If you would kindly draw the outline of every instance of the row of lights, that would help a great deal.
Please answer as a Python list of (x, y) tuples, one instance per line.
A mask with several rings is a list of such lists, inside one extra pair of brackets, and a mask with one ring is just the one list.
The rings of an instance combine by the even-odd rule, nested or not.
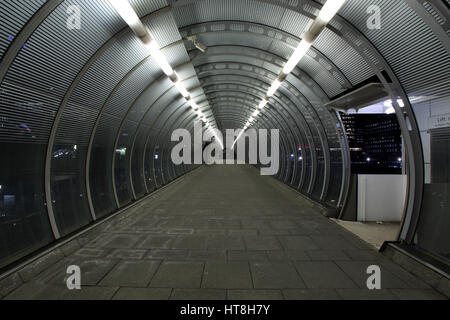
[(248, 120), (243, 129), (233, 144), (233, 149), (236, 143), (248, 128), (254, 123), (255, 119), (263, 110), (268, 103), (270, 98), (275, 94), (287, 77), (295, 68), (311, 47), (314, 42), (330, 21), (344, 4), (346, 0), (328, 0), (324, 5), (315, 21), (313, 22), (300, 43), (285, 65), (281, 73), (268, 90), (265, 98), (260, 103)]
[(154, 60), (158, 63), (162, 71), (167, 75), (181, 95), (184, 97), (200, 119), (204, 122), (207, 129), (216, 139), (223, 149), (223, 143), (217, 132), (213, 127), (204, 114), (200, 111), (200, 107), (192, 100), (191, 95), (187, 89), (186, 89), (178, 75), (173, 69), (160, 49), (160, 47), (156, 41), (151, 35), (149, 30), (142, 22), (128, 1), (129, 0), (109, 0), (110, 3), (122, 18), (150, 51), (151, 56), (155, 58)]

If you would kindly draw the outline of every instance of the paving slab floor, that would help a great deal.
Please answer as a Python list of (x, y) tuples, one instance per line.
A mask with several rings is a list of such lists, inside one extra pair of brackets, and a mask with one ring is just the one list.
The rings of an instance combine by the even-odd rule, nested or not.
[[(438, 292), (379, 253), (372, 247), (334, 222), (324, 217), (317, 208), (299, 194), (273, 178), (260, 176), (259, 171), (249, 165), (203, 166), (134, 207), (105, 223), (104, 229), (93, 236), (80, 236), (72, 250), (54, 263), (38, 270), (30, 280), (22, 273), (23, 284), (5, 295), (4, 299), (87, 299), (104, 300), (108, 299), (181, 300), (269, 300), (282, 299), (297, 300), (320, 299), (446, 299)], [(367, 267), (377, 264), (381, 269), (381, 290), (368, 290), (367, 285)], [(81, 269), (81, 290), (67, 290), (67, 266), (76, 265)]]

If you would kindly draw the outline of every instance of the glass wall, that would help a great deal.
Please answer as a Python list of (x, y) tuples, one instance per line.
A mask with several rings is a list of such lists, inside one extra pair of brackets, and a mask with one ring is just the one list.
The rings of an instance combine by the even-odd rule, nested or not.
[(131, 182), (129, 177), (131, 149), (132, 139), (136, 131), (137, 127), (137, 123), (126, 119), (119, 137), (115, 152), (115, 165), (114, 169), (115, 175), (115, 184), (118, 198), (121, 206), (125, 205), (133, 200), (133, 193), (131, 187)]
[(102, 217), (118, 208), (117, 207), (113, 189), (112, 174), (112, 159), (113, 155), (112, 151), (114, 147), (114, 140), (121, 122), (120, 118), (107, 114), (103, 114), (98, 126), (93, 142), (90, 160), (89, 174), (89, 178), (92, 200), (95, 213), (98, 218)]
[[(45, 205), (45, 197), (43, 181), (43, 171), (47, 145), (41, 144), (0, 142), (1, 153), (0, 160), (0, 269), (12, 262), (53, 241), (53, 237)], [(7, 118), (0, 115), (0, 131), (5, 127)]]
[(149, 127), (142, 124), (137, 134), (134, 146), (132, 158), (131, 171), (134, 189), (137, 197), (138, 197), (146, 193), (145, 181), (144, 174), (144, 151), (145, 143), (147, 140), (147, 135), (149, 131)]
[(447, 90), (446, 95), (440, 96), (419, 102), (413, 104), (421, 133), (422, 142), (425, 160), (425, 180), (423, 202), (417, 230), (414, 243), (417, 247), (430, 253), (448, 264), (450, 263), (450, 168), (450, 112), (449, 108), (450, 102), (450, 97)]

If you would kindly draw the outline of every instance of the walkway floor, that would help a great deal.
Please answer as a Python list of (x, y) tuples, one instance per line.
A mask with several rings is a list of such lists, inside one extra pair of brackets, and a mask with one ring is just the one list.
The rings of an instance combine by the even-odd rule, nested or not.
[[(258, 171), (249, 166), (213, 166), (201, 168), (135, 207), (104, 224), (102, 232), (90, 237), (80, 237), (71, 253), (64, 256), (8, 295), (7, 299), (227, 299), (233, 300), (254, 299), (436, 299), (444, 298), (427, 285), (380, 254), (351, 233), (324, 217), (305, 199), (273, 178), (260, 176)], [(82, 291), (69, 291), (66, 286), (66, 268), (71, 265), (79, 265), (82, 273)], [(367, 268), (371, 265), (380, 265), (382, 290), (367, 290)], [(20, 276), (26, 280), (28, 270), (23, 270)]]

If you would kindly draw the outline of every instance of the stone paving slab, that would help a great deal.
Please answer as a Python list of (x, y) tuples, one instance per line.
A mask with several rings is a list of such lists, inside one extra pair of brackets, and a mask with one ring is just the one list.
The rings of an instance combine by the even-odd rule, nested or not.
[[(261, 177), (256, 170), (247, 166), (213, 166), (201, 168), (155, 195), (54, 251), (45, 258), (38, 259), (18, 272), (0, 282), (0, 297), (8, 299), (68, 299), (197, 300), (274, 300), (278, 299), (303, 300), (441, 299), (445, 298), (409, 272), (376, 251), (362, 240), (323, 216), (319, 210), (293, 190), (270, 177)], [(66, 286), (67, 268), (70, 264), (80, 266), (82, 273), (82, 290), (69, 291)], [(379, 265), (382, 272), (382, 290), (367, 290), (367, 266)]]

